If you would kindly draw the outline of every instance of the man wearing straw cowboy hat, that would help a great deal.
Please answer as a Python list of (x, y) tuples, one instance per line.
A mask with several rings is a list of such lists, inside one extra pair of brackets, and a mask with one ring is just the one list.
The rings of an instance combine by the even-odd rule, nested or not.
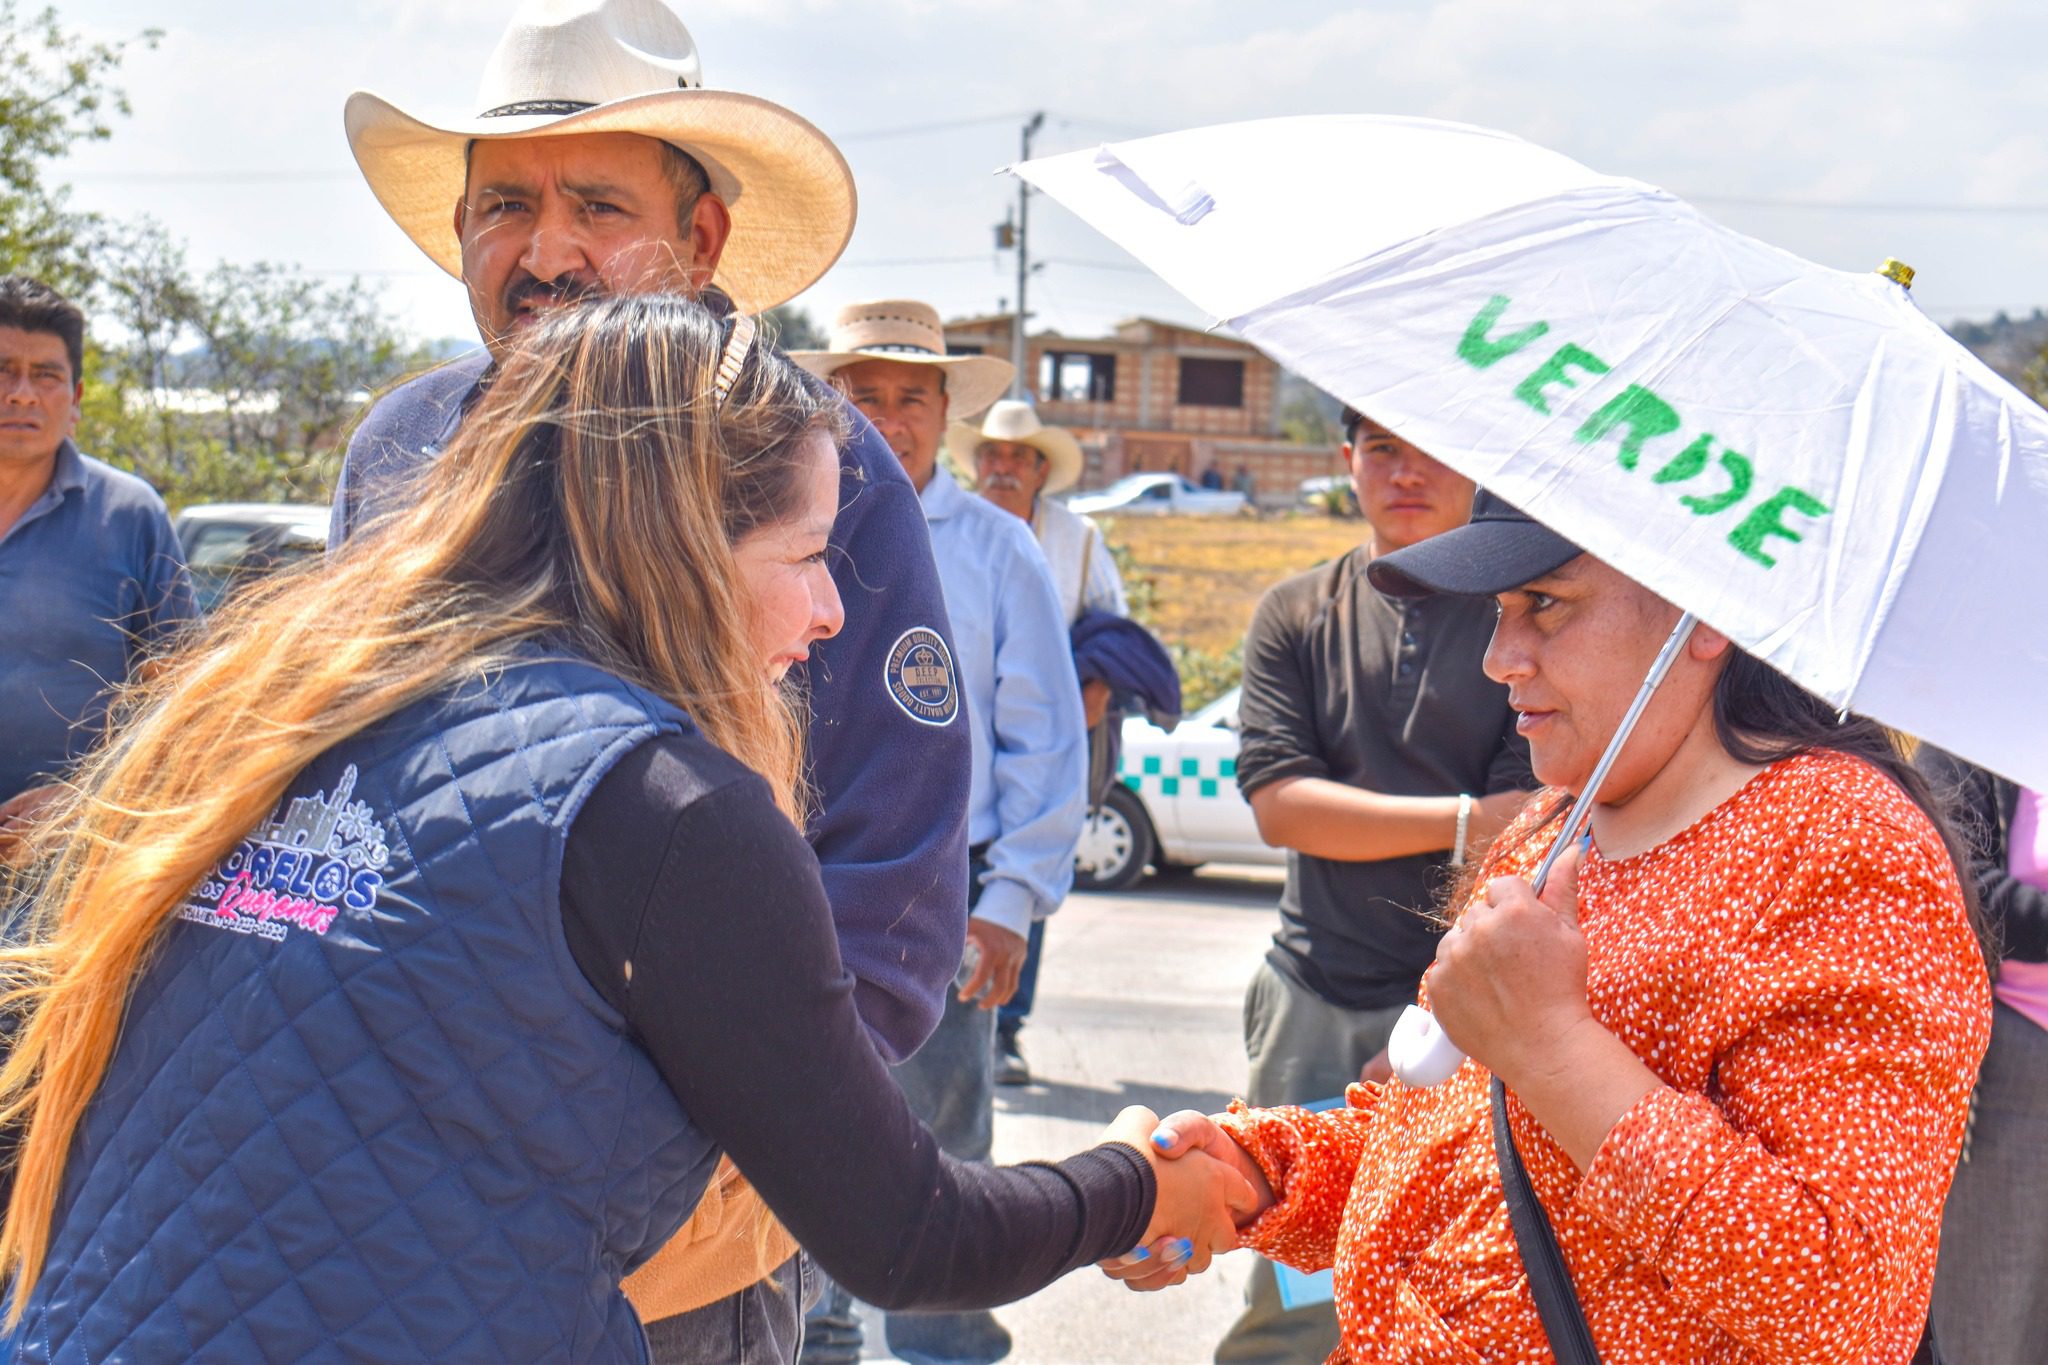
[[(661, 0), (526, 0), (487, 62), (472, 117), (436, 126), (362, 91), (344, 109), (348, 140), (372, 192), (417, 246), (465, 285), (486, 350), (423, 375), (380, 400), (352, 439), (334, 501), (331, 544), (366, 524), (406, 471), (432, 458), (459, 426), (500, 350), (546, 310), (604, 293), (678, 291), (737, 317), (774, 306), (808, 287), (837, 259), (853, 229), (855, 196), (850, 172), (833, 143), (800, 116), (756, 96), (705, 88), (692, 36)], [(960, 955), (965, 916), (965, 828), (971, 743), (957, 715), (949, 626), (915, 492), (889, 448), (860, 420), (842, 456), (842, 508), (833, 536), (847, 625), (810, 670), (813, 775), (821, 806), (811, 828), (861, 1016), (887, 1059), (913, 1053), (935, 1026)], [(674, 1266), (657, 1296), (639, 1278), (627, 1288), (653, 1331), (661, 1359), (742, 1360), (795, 1334), (794, 1294), (757, 1289), (738, 1305), (718, 1300), (784, 1261), (777, 1277), (796, 1283), (792, 1244), (775, 1229), (756, 1246), (749, 1237), (709, 1244), (731, 1254)], [(917, 645), (920, 685), (905, 686), (904, 644)], [(722, 1228), (762, 1226), (727, 1209)], [(916, 792), (916, 818), (905, 818), (905, 794)]]
[[(1032, 924), (1057, 908), (1071, 885), (1073, 858), (1083, 819), (1085, 732), (1066, 626), (1043, 556), (1025, 524), (967, 491), (937, 465), (949, 415), (972, 418), (1001, 394), (1014, 372), (1008, 361), (977, 355), (948, 356), (938, 314), (926, 303), (890, 300), (848, 306), (835, 321), (826, 351), (793, 353), (797, 363), (840, 386), (893, 449), (920, 496), (958, 644), (960, 689), (974, 746), (969, 806), (971, 853), (969, 951), (938, 1030), (922, 1050), (895, 1071), (899, 1085), (948, 1153), (963, 1159), (987, 1160), (992, 1144), (994, 1012), (1015, 993)], [(992, 1362), (1009, 1353), (1009, 1336), (987, 1311), (950, 1314), (889, 1314), (889, 1346), (903, 1359), (920, 1362)], [(835, 1288), (806, 1345), (806, 1361), (857, 1359), (860, 1333), (842, 1292)]]
[[(956, 421), (948, 431), (948, 448), (961, 467), (974, 469), (982, 497), (1030, 524), (1046, 558), (1065, 617), (1071, 622), (1086, 608), (1125, 614), (1126, 600), (1121, 578), (1101, 534), (1090, 520), (1073, 512), (1051, 496), (1071, 488), (1081, 477), (1084, 455), (1067, 429), (1043, 424), (1031, 402), (1003, 399), (991, 407), (979, 425)], [(1100, 703), (1090, 704), (1091, 719), (1097, 718), (1107, 692)]]
[[(1070, 628), (1086, 609), (1124, 616), (1128, 608), (1120, 575), (1096, 525), (1050, 497), (1078, 482), (1084, 462), (1080, 446), (1064, 428), (1042, 424), (1032, 403), (1006, 399), (993, 404), (978, 427), (955, 421), (948, 430), (948, 447), (959, 467), (974, 469), (982, 497), (1029, 524), (1046, 558), (1064, 617)], [(1032, 1006), (1043, 939), (1043, 921), (1034, 921), (1016, 995), (1000, 1009), (997, 1027), (997, 1084), (1028, 1085), (1030, 1074), (1017, 1040)], [(1107, 681), (1090, 677), (1081, 683), (1085, 727), (1091, 732), (1104, 721), (1112, 693)]]

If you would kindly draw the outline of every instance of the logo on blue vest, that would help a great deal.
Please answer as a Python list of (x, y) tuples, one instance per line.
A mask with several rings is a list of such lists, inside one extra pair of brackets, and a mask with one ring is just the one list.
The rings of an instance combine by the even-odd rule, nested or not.
[(955, 668), (944, 640), (936, 631), (926, 627), (912, 627), (900, 636), (890, 651), (885, 666), (885, 682), (890, 695), (903, 711), (919, 722), (935, 726), (950, 725), (959, 712), (960, 701)]
[(324, 937), (339, 912), (366, 917), (374, 906), (390, 856), (384, 827), (365, 802), (351, 800), (359, 771), (353, 763), (345, 769), (331, 794), (284, 798), (270, 822), (260, 825), (222, 860), (179, 913), (181, 919), (281, 943), (292, 926)]

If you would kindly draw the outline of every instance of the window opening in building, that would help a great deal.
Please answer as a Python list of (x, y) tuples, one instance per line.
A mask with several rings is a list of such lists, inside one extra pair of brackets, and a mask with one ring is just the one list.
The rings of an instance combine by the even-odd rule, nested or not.
[(1037, 390), (1047, 401), (1090, 402), (1112, 402), (1115, 398), (1116, 356), (1112, 353), (1066, 352), (1049, 350), (1041, 354)]
[(1243, 408), (1244, 361), (1201, 358), (1182, 358), (1179, 363), (1178, 400), (1179, 405), (1231, 408)]

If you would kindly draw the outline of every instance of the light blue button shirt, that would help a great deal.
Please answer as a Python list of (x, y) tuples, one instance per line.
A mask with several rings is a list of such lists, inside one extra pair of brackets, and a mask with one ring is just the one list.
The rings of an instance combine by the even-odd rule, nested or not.
[(195, 614), (194, 600), (184, 558), (161, 497), (144, 481), (83, 454), (68, 440), (59, 445), (51, 483), (0, 540), (0, 801), (65, 775), (103, 735), (112, 689), (126, 680), (146, 655)]
[(1085, 813), (1086, 734), (1067, 629), (1043, 555), (1025, 521), (964, 490), (941, 468), (920, 494), (949, 614), (972, 743), (969, 838), (972, 845), (990, 844), (982, 893), (973, 915), (1022, 935), (1059, 905), (1071, 887), (1074, 855)]

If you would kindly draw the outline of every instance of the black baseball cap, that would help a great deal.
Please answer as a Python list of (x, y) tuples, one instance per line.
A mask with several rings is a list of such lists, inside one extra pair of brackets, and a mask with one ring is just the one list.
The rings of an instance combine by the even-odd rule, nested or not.
[(1582, 553), (1581, 548), (1485, 489), (1477, 492), (1469, 524), (1374, 559), (1367, 568), (1369, 581), (1381, 592), (1398, 597), (1417, 597), (1435, 594), (1489, 596), (1513, 589), (1552, 572)]

